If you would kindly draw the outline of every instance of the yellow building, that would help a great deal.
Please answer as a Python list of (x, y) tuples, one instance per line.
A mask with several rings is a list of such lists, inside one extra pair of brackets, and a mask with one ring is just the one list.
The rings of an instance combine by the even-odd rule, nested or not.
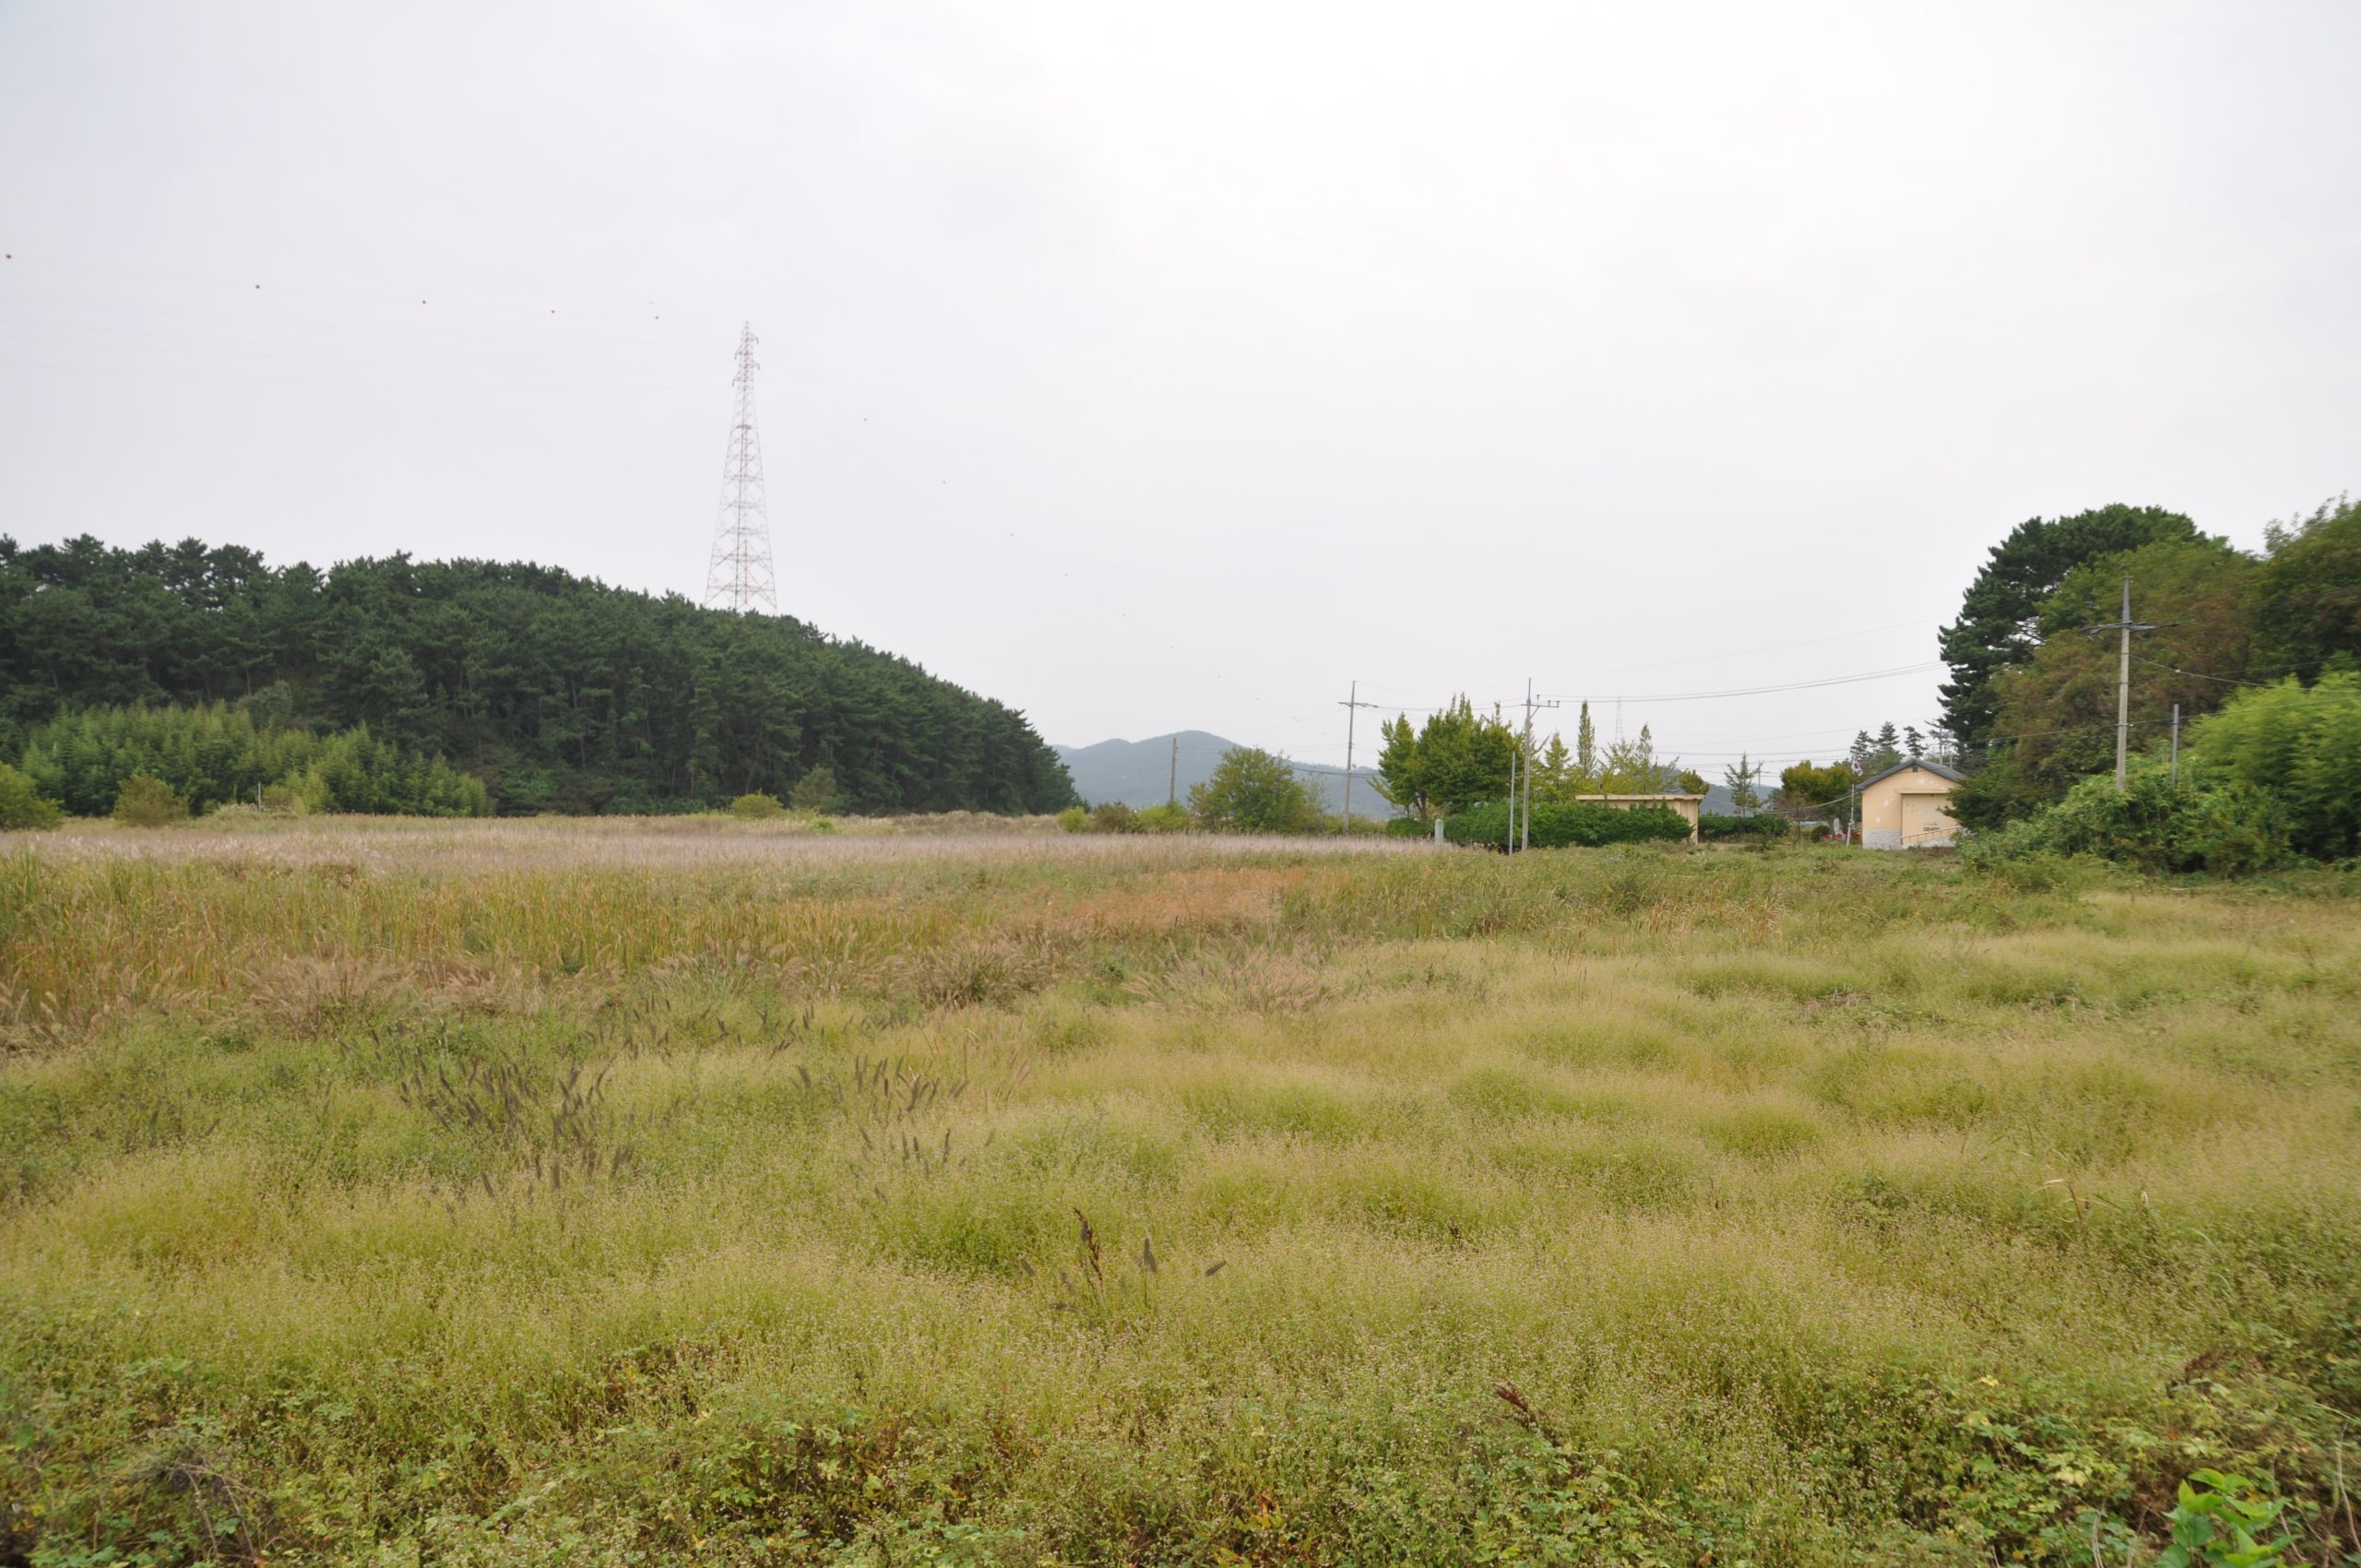
[(1865, 779), (1858, 788), (1862, 847), (1872, 849), (1907, 849), (1950, 847), (1957, 842), (1958, 825), (1949, 813), (1951, 792), (1964, 777), (1945, 766), (1923, 760), (1906, 761)]

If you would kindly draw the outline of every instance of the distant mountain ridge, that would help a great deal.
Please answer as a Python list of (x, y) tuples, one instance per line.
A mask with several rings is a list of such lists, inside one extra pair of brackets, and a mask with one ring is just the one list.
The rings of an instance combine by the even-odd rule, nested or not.
[[(1178, 799), (1185, 805), (1190, 786), (1208, 778), (1223, 754), (1239, 743), (1209, 731), (1191, 730), (1132, 741), (1113, 739), (1081, 747), (1052, 744), (1051, 749), (1064, 765), (1081, 799), (1094, 805), (1112, 802), (1137, 808), (1165, 803), (1169, 797), (1174, 761), (1174, 742), (1178, 742)], [(1343, 809), (1343, 768), (1333, 765), (1294, 762), (1295, 768), (1328, 813)], [(1355, 815), (1389, 816), (1399, 814), (1379, 791), (1375, 769), (1355, 767), (1351, 803)], [(1711, 784), (1703, 809), (1708, 814), (1730, 814), (1734, 809), (1726, 785)], [(1668, 771), (1664, 789), (1675, 791), (1680, 787)]]
[[(1119, 802), (1135, 808), (1162, 804), (1175, 796), (1185, 805), (1190, 787), (1209, 778), (1223, 754), (1239, 744), (1212, 732), (1192, 730), (1131, 741), (1113, 739), (1081, 747), (1051, 746), (1065, 766), (1077, 793), (1089, 803)], [(1344, 768), (1333, 766), (1293, 761), (1296, 771), (1328, 813), (1344, 809)], [(1355, 767), (1350, 804), (1356, 816), (1389, 816), (1396, 814), (1377, 790), (1373, 769)]]

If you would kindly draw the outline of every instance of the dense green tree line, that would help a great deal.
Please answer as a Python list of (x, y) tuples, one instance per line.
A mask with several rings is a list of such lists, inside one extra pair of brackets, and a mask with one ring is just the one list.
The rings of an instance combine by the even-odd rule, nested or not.
[(638, 812), (718, 804), (748, 791), (785, 796), (813, 768), (830, 767), (840, 796), (856, 810), (1053, 812), (1074, 799), (1064, 768), (1021, 713), (931, 676), (911, 661), (825, 635), (791, 618), (736, 615), (616, 588), (543, 566), (483, 562), (415, 563), (405, 555), (346, 563), (324, 573), (302, 564), (274, 569), (252, 550), (190, 541), (117, 551), (88, 537), (30, 549), (0, 537), (0, 754), (20, 755), (35, 727), (60, 715), (107, 706), (232, 704), (267, 730), (360, 731), (408, 755), (440, 756), (483, 781), (501, 812)]
[(1681, 766), (1678, 757), (1659, 758), (1645, 723), (1635, 739), (1599, 743), (1586, 701), (1578, 711), (1575, 744), (1570, 749), (1558, 732), (1531, 741), (1498, 715), (1481, 716), (1464, 694), (1414, 729), (1406, 714), (1382, 724), (1378, 786), (1387, 800), (1421, 822), (1452, 817), (1481, 803), (1506, 801), (1513, 778), (1535, 803), (1571, 802), (1600, 793), (1705, 792), (1705, 780)]

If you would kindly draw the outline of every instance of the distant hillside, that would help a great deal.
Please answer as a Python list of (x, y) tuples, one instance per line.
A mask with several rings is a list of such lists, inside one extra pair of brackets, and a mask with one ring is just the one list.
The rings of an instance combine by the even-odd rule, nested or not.
[[(1073, 781), (1077, 793), (1091, 804), (1117, 802), (1134, 807), (1162, 804), (1168, 801), (1178, 741), (1178, 794), (1184, 804), (1190, 787), (1209, 778), (1222, 754), (1238, 743), (1208, 731), (1188, 731), (1136, 741), (1110, 740), (1082, 747), (1053, 746)], [(1327, 812), (1343, 810), (1344, 782), (1342, 767), (1298, 762), (1296, 770)], [(1378, 793), (1372, 770), (1356, 767), (1351, 803), (1355, 815), (1394, 815), (1393, 807)]]
[(61, 713), (113, 705), (236, 703), (265, 726), (342, 731), (359, 726), (416, 755), (441, 755), (483, 782), (500, 812), (653, 812), (721, 803), (742, 792), (785, 795), (815, 768), (828, 767), (844, 803), (860, 811), (1049, 813), (1074, 798), (1062, 767), (1021, 712), (937, 678), (908, 659), (828, 636), (793, 618), (730, 613), (614, 588), (540, 565), (472, 561), (419, 564), (403, 555), (343, 563), (324, 573), (300, 563), (271, 569), (255, 551), (193, 541), (116, 551), (89, 537), (30, 549), (0, 535), (0, 756), (16, 757), (32, 727)]

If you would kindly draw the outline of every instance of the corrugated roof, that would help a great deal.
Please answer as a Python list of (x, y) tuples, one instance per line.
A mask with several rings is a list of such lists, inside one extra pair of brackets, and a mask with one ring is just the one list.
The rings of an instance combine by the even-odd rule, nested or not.
[(1886, 778), (1913, 767), (1922, 768), (1954, 783), (1964, 782), (1964, 776), (1944, 765), (1922, 758), (1905, 760), (1860, 781), (1858, 788), (1864, 789)]

